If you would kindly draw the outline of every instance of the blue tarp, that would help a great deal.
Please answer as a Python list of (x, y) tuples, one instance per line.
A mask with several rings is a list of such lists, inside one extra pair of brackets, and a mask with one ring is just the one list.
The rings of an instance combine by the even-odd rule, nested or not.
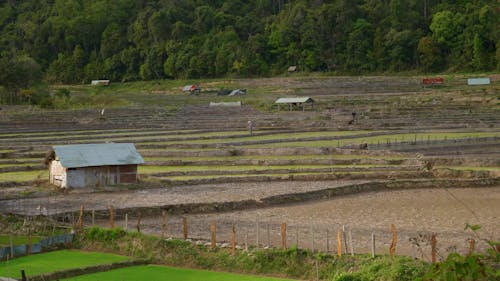
[[(72, 234), (63, 234), (61, 235), (51, 236), (43, 239), (38, 243), (31, 245), (31, 253), (38, 253), (42, 252), (44, 248), (47, 248), (51, 246), (63, 244), (72, 242), (74, 235)], [(26, 255), (27, 245), (17, 245), (13, 247), (13, 251), (15, 256)], [(10, 256), (11, 252), (11, 247), (0, 247), (0, 259), (4, 259)]]

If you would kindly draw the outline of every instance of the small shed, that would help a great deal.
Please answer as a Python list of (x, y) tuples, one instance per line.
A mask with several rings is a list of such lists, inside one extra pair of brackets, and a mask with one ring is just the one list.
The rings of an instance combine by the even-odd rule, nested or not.
[(92, 80), (91, 83), (91, 85), (101, 85), (108, 86), (110, 84), (110, 80)]
[(143, 164), (144, 160), (132, 143), (107, 143), (105, 144), (89, 144), (67, 145), (59, 145), (53, 146), (53, 150), (49, 154), (46, 160), (49, 168), (49, 175), (50, 183), (63, 188), (72, 188), (95, 187), (118, 184), (137, 183), (137, 171), (138, 164)]
[(293, 110), (295, 107), (300, 109), (301, 107), (304, 112), (306, 106), (310, 106), (312, 109), (314, 106), (314, 101), (312, 98), (308, 97), (297, 97), (293, 98), (280, 98), (274, 102), (278, 105), (278, 110), (282, 109), (281, 108), (281, 105), (288, 105), (289, 111)]

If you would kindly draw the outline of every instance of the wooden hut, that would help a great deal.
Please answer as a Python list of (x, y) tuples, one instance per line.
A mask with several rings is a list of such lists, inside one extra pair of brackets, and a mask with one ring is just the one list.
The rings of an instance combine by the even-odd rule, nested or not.
[(290, 111), (296, 108), (300, 109), (301, 107), (304, 112), (306, 106), (310, 106), (313, 109), (314, 101), (312, 98), (308, 97), (297, 97), (293, 98), (280, 98), (274, 102), (278, 105), (278, 110), (280, 110), (282, 105), (288, 106), (288, 107)]
[(72, 188), (95, 187), (118, 184), (133, 183), (137, 183), (137, 170), (138, 164), (143, 164), (144, 160), (138, 152), (133, 143), (107, 143), (105, 144), (89, 144), (67, 145), (58, 145), (54, 146), (46, 161), (49, 167), (49, 175), (50, 183), (63, 188)]

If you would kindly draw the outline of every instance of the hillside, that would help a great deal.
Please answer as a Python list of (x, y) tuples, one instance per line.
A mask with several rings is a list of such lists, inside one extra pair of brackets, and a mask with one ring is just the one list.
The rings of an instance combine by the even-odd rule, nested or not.
[(498, 69), (499, 55), (498, 17), (494, 17), (499, 3), (493, 0), (465, 1), (392, 0), (388, 1), (358, 0), (309, 1), (261, 0), (244, 1), (196, 0), (185, 1), (165, 0), (145, 1), (123, 0), (112, 1), (96, 0), (62, 0), (51, 1), (27, 0), (23, 1), (0, 1), (0, 67), (5, 70), (0, 75), (0, 83), (5, 89), (28, 88), (32, 82), (43, 78), (50, 82), (79, 83), (106, 78), (115, 81), (147, 80), (166, 78), (203, 78), (233, 76), (241, 77), (274, 75), (284, 73), (290, 65), (295, 65), (299, 71), (315, 71), (339, 73), (371, 73), (409, 71), (489, 71)]

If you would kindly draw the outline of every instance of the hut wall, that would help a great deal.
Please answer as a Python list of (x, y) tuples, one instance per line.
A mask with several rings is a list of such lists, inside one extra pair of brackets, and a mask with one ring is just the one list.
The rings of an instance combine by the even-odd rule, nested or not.
[(137, 183), (137, 165), (104, 166), (93, 167), (71, 168), (67, 170), (67, 187), (73, 188), (96, 187), (126, 183)]
[(49, 179), (50, 183), (55, 185), (58, 186), (65, 187), (66, 183), (66, 168), (64, 168), (58, 160), (54, 160), (50, 162), (49, 169)]

